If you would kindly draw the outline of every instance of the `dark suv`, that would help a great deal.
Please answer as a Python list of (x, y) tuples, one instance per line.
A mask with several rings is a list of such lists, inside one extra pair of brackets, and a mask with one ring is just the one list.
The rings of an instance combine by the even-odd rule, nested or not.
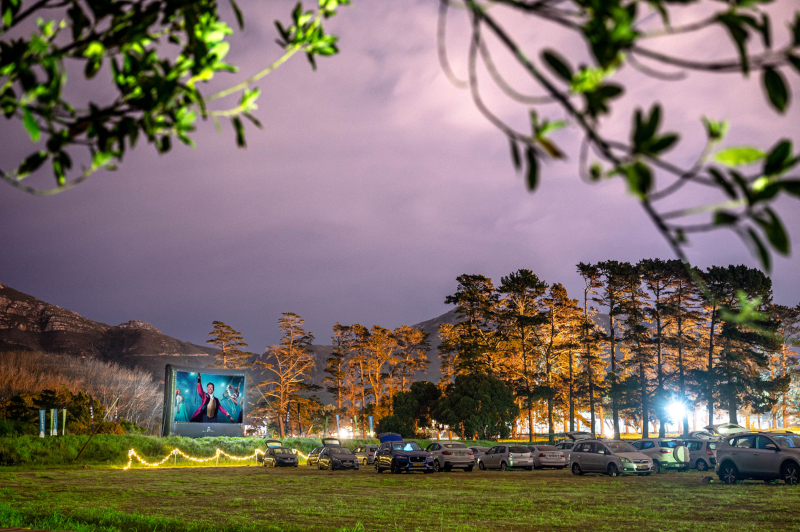
[(748, 432), (726, 437), (719, 441), (716, 453), (716, 472), (721, 480), (730, 485), (744, 479), (763, 480), (767, 482), (780, 479), (791, 485), (797, 484), (800, 480), (800, 436), (787, 432)]
[(376, 473), (380, 473), (384, 470), (388, 469), (395, 474), (403, 472), (416, 471), (422, 471), (426, 473), (434, 473), (434, 463), (432, 455), (424, 450), (415, 441), (387, 441), (382, 443), (376, 453), (375, 460), (375, 469)]

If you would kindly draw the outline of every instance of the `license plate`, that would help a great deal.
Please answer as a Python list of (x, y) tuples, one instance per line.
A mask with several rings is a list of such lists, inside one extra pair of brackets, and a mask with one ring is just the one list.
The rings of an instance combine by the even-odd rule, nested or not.
[(426, 464), (422, 463), (415, 463), (411, 465), (415, 466), (423, 466)]

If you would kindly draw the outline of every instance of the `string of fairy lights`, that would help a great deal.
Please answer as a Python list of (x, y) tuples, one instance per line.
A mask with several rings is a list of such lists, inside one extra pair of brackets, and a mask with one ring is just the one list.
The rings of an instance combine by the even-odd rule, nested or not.
[[(134, 459), (144, 466), (152, 468), (161, 466), (174, 457), (180, 456), (186, 459), (197, 463), (208, 462), (212, 460), (218, 460), (221, 456), (236, 461), (243, 461), (255, 459), (259, 455), (266, 454), (260, 449), (256, 449), (253, 454), (241, 457), (232, 455), (225, 452), (218, 448), (213, 456), (204, 458), (191, 456), (179, 449), (175, 448), (161, 460), (156, 462), (149, 462), (140, 456), (135, 449), (131, 448), (128, 453), (129, 461), (127, 465), (123, 467), (123, 470), (128, 470), (132, 468)], [(308, 456), (293, 448), (294, 453), (307, 460)]]

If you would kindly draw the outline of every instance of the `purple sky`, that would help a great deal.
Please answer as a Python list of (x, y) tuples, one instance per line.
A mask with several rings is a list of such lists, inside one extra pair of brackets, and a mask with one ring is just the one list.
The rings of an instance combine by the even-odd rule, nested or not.
[[(51, 198), (36, 198), (0, 185), (0, 282), (98, 321), (115, 324), (132, 319), (146, 320), (173, 337), (203, 343), (215, 319), (239, 329), (254, 352), (278, 340), (277, 321), (282, 311), (299, 313), (320, 343), (327, 343), (335, 322), (394, 327), (430, 319), (448, 310), (442, 301), (456, 289), (456, 275), (479, 272), (496, 279), (520, 268), (531, 269), (547, 282), (562, 282), (576, 298), (581, 283), (574, 264), (612, 259), (632, 261), (650, 257), (672, 258), (670, 250), (618, 179), (588, 186), (577, 177), (576, 158), (545, 166), (539, 190), (531, 196), (512, 169), (506, 139), (476, 111), (467, 94), (449, 84), (438, 66), (435, 44), (437, 2), (356, 2), (329, 23), (329, 31), (340, 35), (341, 55), (320, 61), (317, 73), (300, 56), (264, 79), (257, 114), (266, 130), (248, 128), (248, 149), (237, 150), (230, 127), (219, 137), (212, 124), (200, 124), (195, 150), (180, 146), (164, 157), (143, 143), (128, 155), (120, 172), (100, 173), (77, 188)], [(758, 77), (691, 75), (687, 82), (665, 83), (624, 70), (616, 75), (630, 89), (604, 131), (624, 133), (634, 107), (661, 100), (666, 112), (666, 129), (681, 131), (685, 139), (671, 159), (685, 165), (702, 148), (701, 116), (733, 119), (727, 145), (756, 144), (766, 148), (783, 136), (799, 144), (800, 102), (796, 100), (782, 118), (767, 108)], [(278, 56), (272, 20), (288, 18), (293, 2), (241, 2), (248, 28), (234, 37), (230, 59), (247, 76)], [(698, 265), (757, 264), (743, 245), (728, 232), (694, 238), (689, 257)], [(583, 44), (569, 44), (564, 33), (540, 23), (534, 26), (508, 22), (533, 46), (567, 46), (573, 65), (586, 56)], [(795, 257), (776, 259), (773, 275), (776, 302), (795, 306), (800, 300), (800, 278)], [(694, 38), (679, 38), (669, 51), (694, 57), (735, 56), (735, 50), (721, 31), (704, 40), (699, 53)], [(0, 132), (0, 167), (7, 168), (32, 146), (20, 123), (7, 121)], [(463, 74), (466, 37), (460, 14), (452, 19), (453, 64)], [(527, 110), (488, 91), (494, 110), (522, 128)], [(798, 202), (780, 200), (777, 205), (791, 234), (800, 231)], [(578, 137), (574, 129), (558, 133), (555, 140), (574, 154)], [(531, 90), (530, 82), (501, 59), (501, 66), (521, 90)], [(692, 207), (707, 198), (690, 191), (682, 203)], [(785, 41), (784, 22), (775, 21), (779, 44)], [(800, 90), (796, 74), (788, 73), (795, 91)], [(787, 1), (776, 10), (791, 11)]]

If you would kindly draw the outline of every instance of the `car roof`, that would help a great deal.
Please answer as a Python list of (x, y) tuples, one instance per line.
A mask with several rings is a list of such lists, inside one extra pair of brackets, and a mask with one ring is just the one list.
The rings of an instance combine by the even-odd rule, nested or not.
[(398, 433), (394, 433), (388, 432), (386, 433), (381, 433), (377, 435), (381, 443), (393, 441), (403, 441), (402, 436)]
[(433, 441), (430, 443), (447, 444), (454, 444), (452, 443), (464, 445), (466, 446), (463, 441), (443, 440), (435, 440), (437, 441)]
[(265, 445), (267, 448), (272, 447), (282, 447), (283, 443), (279, 440), (272, 439), (268, 439), (266, 440), (265, 441)]

